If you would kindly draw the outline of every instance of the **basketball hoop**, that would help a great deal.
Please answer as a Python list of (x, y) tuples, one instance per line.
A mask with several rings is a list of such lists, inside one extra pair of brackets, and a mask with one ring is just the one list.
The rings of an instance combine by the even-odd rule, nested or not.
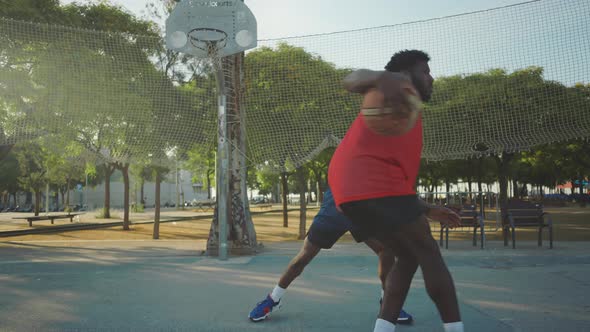
[(226, 32), (222, 30), (214, 28), (195, 28), (188, 33), (188, 38), (190, 42), (194, 47), (206, 52), (207, 56), (212, 58), (216, 58), (220, 50), (224, 48), (227, 44), (227, 38), (228, 36)]
[(177, 4), (166, 21), (166, 47), (171, 50), (192, 55), (200, 59), (217, 59), (245, 51), (257, 47), (257, 28), (256, 19), (248, 7), (240, 0), (233, 0), (220, 2), (216, 1), (203, 1), (183, 0)]
[(257, 30), (255, 17), (242, 0), (218, 1), (200, 1), (184, 0), (177, 4), (166, 21), (166, 47), (171, 50), (192, 55), (196, 61), (210, 62), (215, 69), (218, 95), (218, 139), (216, 175), (218, 234), (219, 257), (223, 260), (227, 259), (227, 233), (232, 199), (230, 195), (230, 177), (229, 160), (230, 148), (228, 138), (227, 93), (226, 88), (223, 58), (254, 48), (257, 44)]

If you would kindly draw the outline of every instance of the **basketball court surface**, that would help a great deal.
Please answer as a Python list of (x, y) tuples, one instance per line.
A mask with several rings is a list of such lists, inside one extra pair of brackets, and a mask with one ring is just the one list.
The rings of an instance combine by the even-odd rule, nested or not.
[[(193, 241), (91, 241), (2, 243), (0, 253), (0, 331), (371, 331), (377, 313), (380, 288), (376, 274), (377, 259), (365, 246), (352, 243), (337, 244), (332, 250), (323, 251), (294, 283), (283, 298), (283, 307), (264, 322), (252, 323), (246, 318), (252, 307), (274, 287), (282, 271), (300, 247), (300, 242), (270, 243), (256, 256), (230, 258), (226, 261), (199, 255), (205, 244)], [(590, 271), (590, 244), (582, 242), (557, 242), (554, 250), (539, 248), (532, 242), (521, 242), (518, 249), (504, 248), (501, 242), (488, 241), (487, 249), (474, 249), (469, 242), (453, 241), (451, 249), (442, 251), (455, 280), (466, 331), (590, 331), (590, 284), (587, 278)], [(443, 331), (434, 306), (426, 294), (422, 278), (419, 271), (412, 284), (405, 308), (415, 319), (413, 326), (398, 326), (400, 331)]]

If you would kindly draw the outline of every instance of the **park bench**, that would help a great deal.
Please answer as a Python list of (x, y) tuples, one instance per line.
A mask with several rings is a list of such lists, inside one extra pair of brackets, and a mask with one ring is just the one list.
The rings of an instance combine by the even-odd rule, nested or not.
[(216, 201), (202, 201), (198, 202), (194, 202), (193, 205), (197, 210), (203, 212), (207, 211), (216, 207)]
[(68, 213), (66, 214), (51, 215), (39, 216), (34, 216), (24, 217), (12, 218), (15, 219), (24, 219), (28, 221), (29, 225), (29, 227), (32, 227), (32, 222), (35, 221), (50, 220), (52, 225), (53, 223), (54, 225), (54, 220), (57, 219), (67, 219), (69, 218), (71, 223), (73, 222), (73, 218), (77, 216), (83, 214), (81, 213), (74, 214)]
[[(484, 219), (482, 215), (478, 212), (476, 205), (469, 205), (456, 206), (446, 206), (458, 213), (461, 219), (461, 226), (458, 228), (473, 228), (473, 236), (472, 245), (477, 247), (477, 233), (478, 227), (480, 230), (480, 239), (481, 247), (483, 250), (485, 240)], [(449, 227), (441, 224), (440, 235), (440, 246), (443, 247), (443, 233), (446, 233), (446, 239), (445, 248), (448, 249), (449, 233)]]
[(543, 211), (543, 207), (539, 204), (520, 200), (512, 200), (502, 205), (502, 226), (504, 241), (504, 245), (508, 246), (508, 236), (511, 232), (512, 244), (514, 250), (516, 238), (515, 233), (516, 228), (523, 227), (538, 227), (538, 247), (542, 246), (542, 236), (543, 228), (548, 228), (549, 236), (549, 247), (553, 249), (553, 222), (550, 215)]
[(272, 203), (259, 203), (257, 204), (253, 204), (249, 206), (252, 207), (253, 207), (261, 209), (271, 209), (273, 205)]

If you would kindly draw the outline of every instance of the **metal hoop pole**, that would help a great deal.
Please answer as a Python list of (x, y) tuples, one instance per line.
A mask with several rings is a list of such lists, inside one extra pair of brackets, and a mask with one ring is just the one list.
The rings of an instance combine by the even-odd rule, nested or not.
[(227, 134), (227, 116), (225, 82), (222, 61), (219, 59), (219, 64), (216, 69), (216, 75), (218, 95), (218, 130), (217, 177), (217, 211), (219, 235), (219, 240), (218, 255), (220, 260), (227, 260), (228, 254), (227, 236), (229, 203), (228, 197), (229, 191), (229, 144)]

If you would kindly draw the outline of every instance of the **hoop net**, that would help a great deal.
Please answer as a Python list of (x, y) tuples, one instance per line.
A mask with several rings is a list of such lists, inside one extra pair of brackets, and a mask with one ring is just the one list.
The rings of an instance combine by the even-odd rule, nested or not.
[(196, 48), (200, 49), (206, 52), (208, 58), (219, 58), (219, 54), (221, 49), (225, 47), (227, 43), (227, 33), (223, 31), (218, 29), (206, 28), (200, 28), (196, 29), (193, 29), (188, 35), (191, 45)]

